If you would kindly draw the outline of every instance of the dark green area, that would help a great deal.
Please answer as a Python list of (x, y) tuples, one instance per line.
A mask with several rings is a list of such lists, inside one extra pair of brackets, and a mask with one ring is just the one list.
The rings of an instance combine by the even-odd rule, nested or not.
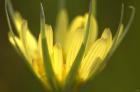
[[(121, 4), (124, 3), (125, 7), (125, 14), (124, 23), (126, 24), (128, 20), (130, 13), (130, 11), (128, 7), (129, 5), (133, 5), (136, 9), (136, 15), (131, 27), (129, 31), (122, 42), (119, 47), (109, 61), (107, 67), (98, 75), (96, 77), (92, 86), (93, 90), (90, 92), (140, 92), (140, 39), (140, 35), (139, 37), (140, 31), (139, 21), (140, 19), (140, 1), (138, 0), (97, 0), (97, 16), (99, 27), (100, 33), (106, 27), (110, 27), (114, 34), (117, 29), (119, 21), (121, 8)], [(10, 44), (7, 38), (8, 38), (8, 26), (4, 9), (4, 0), (0, 0), (0, 92), (45, 92), (45, 91), (38, 80), (36, 79), (32, 73), (25, 64), (24, 62), (14, 50)], [(40, 0), (12, 0), (14, 8), (20, 12), (28, 21), (30, 27), (33, 33), (38, 37), (40, 21)], [(83, 14), (88, 11), (88, 6), (89, 0), (66, 0), (67, 2), (66, 8), (67, 7), (70, 19), (71, 21), (74, 17), (74, 16)], [(45, 0), (47, 1), (45, 5), (46, 21), (54, 27), (55, 20), (57, 13), (59, 0)]]

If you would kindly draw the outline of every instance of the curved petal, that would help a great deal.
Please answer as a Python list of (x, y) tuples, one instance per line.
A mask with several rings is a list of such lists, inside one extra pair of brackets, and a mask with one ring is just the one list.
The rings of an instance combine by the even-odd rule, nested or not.
[(94, 69), (99, 66), (97, 66), (97, 64), (101, 64), (101, 63), (100, 61), (104, 59), (108, 52), (108, 51), (110, 48), (112, 44), (112, 35), (109, 29), (105, 29), (100, 39), (99, 39), (95, 42), (87, 53), (83, 60), (82, 61), (81, 66), (79, 71), (79, 75), (82, 80), (86, 80), (88, 78), (92, 75), (91, 72), (93, 73), (96, 71), (91, 69)]
[(111, 48), (111, 47), (113, 43), (112, 38), (112, 34), (110, 29), (109, 28), (105, 28), (104, 32), (103, 32), (101, 37), (102, 39), (106, 39), (107, 41), (107, 46), (106, 53), (104, 57), (105, 58), (107, 54)]
[[(87, 14), (89, 13), (85, 14), (85, 16), (79, 16), (75, 18), (72, 22), (70, 26), (70, 29), (68, 30), (72, 31), (76, 31), (80, 29), (82, 32), (83, 30), (83, 35), (85, 35), (85, 34), (87, 30), (86, 31), (87, 27), (86, 29), (87, 26), (88, 18), (89, 15)], [(93, 15), (92, 15), (90, 23), (89, 34), (87, 44), (85, 53), (86, 52), (89, 50), (87, 49), (91, 47), (90, 46), (94, 43), (97, 38), (98, 32), (98, 26), (96, 20)]]
[(78, 52), (80, 49), (83, 39), (83, 34), (81, 30), (77, 31), (71, 32), (70, 33), (66, 42), (67, 42), (66, 47), (66, 52), (67, 50), (66, 55), (66, 71), (67, 73), (70, 69), (76, 57)]
[(62, 49), (60, 45), (61, 44), (56, 43), (56, 45), (54, 47), (53, 52), (54, 50), (53, 55), (53, 62), (52, 63), (54, 71), (59, 81), (62, 81), (64, 76), (63, 73), (64, 68), (63, 59)]
[(34, 59), (34, 55), (35, 57), (38, 52), (37, 47), (37, 42), (35, 38), (30, 32), (27, 26), (27, 22), (25, 20), (22, 25), (22, 29), (20, 34), (20, 38), (22, 42), (23, 46), (25, 50), (26, 56), (27, 54), (27, 59), (28, 59), (31, 64), (32, 62), (33, 57)]
[(24, 20), (20, 14), (19, 12), (15, 12), (14, 15), (14, 20), (15, 26), (17, 30), (17, 31), (19, 35), (22, 29), (22, 24)]
[(76, 31), (80, 29), (84, 29), (85, 24), (84, 17), (82, 16), (77, 16), (72, 22), (70, 26), (69, 32), (70, 31)]
[(9, 35), (9, 40), (11, 44), (15, 47), (16, 47), (16, 44), (25, 57), (27, 57), (25, 53), (25, 49), (24, 49), (22, 41), (16, 36), (13, 38), (13, 36)]
[(46, 36), (48, 46), (49, 54), (52, 55), (53, 51), (53, 31), (51, 26), (49, 25), (47, 25), (45, 26)]

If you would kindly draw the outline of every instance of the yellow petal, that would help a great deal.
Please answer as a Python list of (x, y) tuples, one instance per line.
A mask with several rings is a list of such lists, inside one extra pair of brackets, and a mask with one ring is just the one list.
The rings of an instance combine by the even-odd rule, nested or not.
[(41, 34), (40, 32), (38, 39), (38, 51), (42, 59), (43, 58), (42, 55), (43, 57), (42, 52), (42, 43), (41, 38)]
[(68, 40), (66, 46), (66, 52), (67, 50), (66, 55), (66, 72), (67, 74), (70, 69), (76, 57), (78, 52), (80, 49), (83, 39), (83, 34), (81, 30), (76, 31), (72, 32), (71, 32), (68, 38)]
[(10, 34), (9, 36), (9, 40), (14, 47), (16, 47), (16, 45), (17, 45), (19, 49), (20, 49), (24, 56), (25, 55), (26, 56), (24, 48), (22, 42), (19, 38), (15, 36), (14, 39)]
[(92, 68), (96, 63), (96, 58), (101, 57), (103, 57), (104, 53), (106, 49), (106, 43), (103, 39), (99, 39), (99, 41), (98, 39), (90, 49), (86, 56), (85, 57), (82, 61), (81, 66), (79, 73), (81, 75), (78, 75), (82, 78), (80, 79), (86, 80), (89, 76), (90, 72)]
[(77, 16), (72, 22), (70, 26), (70, 31), (76, 31), (80, 29), (84, 29), (85, 23), (83, 16)]
[(13, 39), (13, 37), (10, 33), (9, 31), (9, 35), (8, 35), (10, 43), (14, 46), (16, 45), (15, 42), (14, 38), (17, 38), (15, 35)]
[[(86, 26), (87, 28), (88, 16), (90, 15), (86, 14), (84, 15), (86, 16), (79, 16), (75, 18), (70, 27), (70, 31), (76, 31), (80, 29), (82, 32), (83, 30), (83, 34), (84, 36), (87, 30), (85, 29), (87, 29)], [(87, 43), (86, 50), (85, 52), (87, 52), (89, 47), (92, 45), (97, 38), (98, 32), (98, 28), (97, 23), (94, 17), (92, 16), (91, 15), (90, 26), (89, 31), (90, 29)]]
[(27, 26), (27, 22), (25, 20), (24, 23), (22, 25), (22, 30), (20, 35), (24, 48), (26, 53), (28, 57), (26, 58), (28, 59), (31, 64), (32, 62), (32, 60), (37, 53), (38, 53), (37, 46), (37, 42), (33, 35), (31, 34)]
[(55, 31), (55, 36), (56, 40), (55, 38), (56, 42), (60, 42), (58, 43), (62, 44), (62, 47), (66, 36), (67, 35), (65, 35), (67, 30), (68, 22), (68, 17), (67, 13), (65, 9), (62, 9), (59, 13), (58, 15), (56, 28)]
[(48, 25), (45, 26), (46, 36), (48, 46), (49, 54), (52, 55), (53, 51), (53, 34), (52, 27)]
[(64, 75), (63, 74), (64, 65), (63, 64), (63, 60), (62, 49), (60, 45), (61, 44), (56, 43), (56, 45), (54, 47), (53, 60), (52, 64), (53, 66), (54, 71), (59, 81), (62, 81)]
[[(68, 54), (69, 50), (72, 45), (73, 44), (75, 39), (79, 40), (78, 39), (80, 40), (80, 38), (81, 40), (82, 42), (83, 38), (82, 36), (82, 40), (81, 37), (79, 38), (77, 37), (81, 35), (84, 36), (84, 31), (83, 33), (84, 25), (84, 18), (81, 16), (79, 16), (75, 18), (72, 22), (69, 29), (68, 30), (65, 35), (66, 35), (64, 44), (63, 45), (64, 52), (64, 56), (68, 56)], [(73, 40), (73, 43), (72, 42)]]
[(45, 76), (45, 72), (43, 62), (42, 62), (40, 57), (38, 57), (34, 58), (34, 60), (32, 61), (32, 65), (33, 69), (37, 75), (39, 77), (43, 80)]
[(16, 28), (18, 33), (20, 34), (20, 33), (22, 29), (21, 30), (22, 27), (23, 19), (19, 12), (15, 12), (14, 16), (14, 20)]
[(112, 37), (111, 33), (109, 29), (105, 29), (105, 30), (102, 35), (102, 37), (95, 42), (89, 50), (86, 55), (82, 61), (81, 66), (79, 71), (79, 75), (81, 78), (81, 79), (85, 80), (89, 78), (95, 71), (91, 69), (95, 69), (97, 66), (98, 68), (97, 64), (102, 63), (97, 59), (99, 59), (103, 60), (107, 54), (110, 47), (111, 47), (112, 41)]
[(46, 76), (44, 65), (42, 59), (43, 58), (40, 58), (39, 56), (35, 58), (34, 59), (32, 62), (32, 67), (35, 73), (39, 78), (46, 86), (50, 88), (50, 85), (48, 84), (48, 80)]
[(106, 53), (104, 57), (106, 56), (109, 51), (111, 47), (113, 42), (112, 39), (112, 34), (110, 29), (109, 28), (105, 28), (104, 32), (103, 32), (101, 37), (102, 39), (106, 39), (107, 41), (107, 46)]

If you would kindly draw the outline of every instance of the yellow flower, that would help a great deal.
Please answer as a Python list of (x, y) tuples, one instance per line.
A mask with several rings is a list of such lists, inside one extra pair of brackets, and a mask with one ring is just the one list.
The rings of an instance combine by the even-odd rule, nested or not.
[[(41, 5), (41, 27), (40, 31), (41, 31), (37, 40), (31, 32), (28, 26), (27, 20), (24, 19), (18, 12), (14, 12), (11, 8), (12, 8), (9, 2), (7, 2), (8, 7), (10, 11), (8, 12), (12, 15), (12, 19), (15, 25), (18, 35), (18, 36), (14, 35), (12, 31), (9, 32), (9, 39), (11, 43), (25, 59), (39, 79), (44, 83), (47, 88), (48, 89), (54, 91), (62, 89), (67, 90), (73, 87), (72, 84), (76, 85), (80, 83), (84, 83), (90, 79), (105, 66), (106, 62), (106, 61), (114, 51), (124, 36), (128, 28), (127, 26), (125, 30), (124, 28), (121, 20), (119, 28), (114, 38), (112, 35), (110, 28), (105, 28), (101, 36), (99, 38), (98, 35), (98, 26), (97, 21), (95, 17), (92, 13), (91, 10), (89, 12), (82, 16), (80, 15), (75, 18), (69, 26), (67, 13), (65, 9), (61, 9), (58, 15), (57, 24), (55, 30), (50, 26), (52, 25), (45, 24), (45, 19), (43, 11), (43, 7)], [(7, 18), (9, 22), (8, 22), (11, 29), (9, 18), (9, 16), (7, 10), (7, 6), (6, 8)], [(133, 21), (131, 17), (130, 22)]]

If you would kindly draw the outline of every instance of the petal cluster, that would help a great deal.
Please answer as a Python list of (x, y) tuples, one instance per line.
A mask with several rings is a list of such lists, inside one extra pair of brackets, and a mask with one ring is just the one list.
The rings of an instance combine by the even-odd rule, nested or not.
[[(51, 62), (53, 69), (54, 72), (60, 82), (64, 82), (65, 78), (69, 72), (74, 61), (77, 55), (84, 40), (86, 30), (86, 26), (88, 18), (88, 14), (83, 15), (85, 16), (78, 16), (74, 19), (70, 25), (69, 27), (66, 22), (62, 27), (55, 28), (58, 30), (53, 31), (52, 27), (46, 23), (45, 28), (45, 34), (49, 52), (49, 54), (51, 58)], [(19, 13), (15, 12), (14, 19), (15, 25), (19, 36), (15, 36), (9, 35), (9, 39), (13, 46), (18, 46), (22, 54), (24, 55), (28, 62), (30, 64), (37, 75), (39, 77), (44, 81), (46, 79), (45, 76), (45, 72), (43, 63), (42, 50), (41, 33), (37, 41), (30, 31), (28, 27), (27, 22), (25, 19), (23, 19)], [(83, 57), (82, 58), (81, 64), (79, 68), (77, 76), (84, 81), (86, 80), (95, 72), (96, 64), (99, 63), (97, 59), (105, 60), (104, 59), (110, 49), (112, 45), (112, 35), (110, 29), (108, 28), (105, 29), (101, 37), (97, 38), (98, 30), (96, 19), (92, 16), (90, 30), (87, 43), (85, 52)], [(61, 19), (61, 17), (66, 16), (66, 11), (62, 11), (59, 18)], [(61, 22), (59, 25), (62, 24)], [(67, 20), (67, 19), (68, 18), (64, 19)]]
[[(121, 22), (119, 28), (115, 36), (113, 38), (110, 28), (105, 28), (101, 36), (98, 36), (98, 26), (96, 18), (92, 14), (88, 13), (82, 16), (80, 15), (74, 18), (72, 22), (69, 24), (68, 16), (66, 11), (67, 10), (63, 9), (59, 12), (58, 16), (57, 21), (55, 28), (52, 28), (51, 25), (47, 24), (44, 22), (43, 26), (41, 26), (40, 35), (39, 33), (37, 40), (33, 35), (28, 27), (28, 22), (17, 12), (15, 12), (11, 13), (13, 22), (15, 26), (18, 35), (14, 35), (10, 30), (9, 35), (9, 40), (11, 43), (25, 59), (33, 71), (40, 80), (45, 84), (47, 88), (52, 89), (56, 88), (56, 85), (67, 88), (68, 85), (67, 82), (71, 84), (71, 82), (74, 78), (75, 83), (85, 82), (91, 78), (99, 71), (104, 67), (106, 63), (106, 59), (111, 55), (116, 48), (124, 36), (125, 34), (123, 26)], [(7, 16), (9, 20), (9, 15), (7, 15)], [(78, 66), (77, 68), (76, 63)], [(43, 24), (42, 20), (41, 21)]]

